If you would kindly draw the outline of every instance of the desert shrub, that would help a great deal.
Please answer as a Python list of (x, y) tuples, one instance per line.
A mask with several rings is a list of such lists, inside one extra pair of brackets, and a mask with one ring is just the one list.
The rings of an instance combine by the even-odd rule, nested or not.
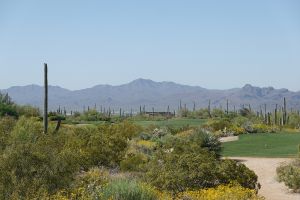
[(263, 200), (263, 198), (257, 195), (255, 190), (248, 189), (235, 184), (231, 184), (229, 185), (221, 185), (215, 188), (204, 189), (193, 191), (187, 191), (179, 194), (177, 198), (175, 199), (180, 200), (186, 200), (184, 199), (193, 200), (200, 200), (198, 199), (205, 200), (256, 200)]
[(116, 200), (154, 200), (158, 199), (158, 195), (155, 189), (148, 185), (134, 181), (130, 181), (125, 179), (118, 179), (113, 181), (104, 187), (101, 191), (100, 196), (101, 194), (101, 199), (106, 200), (111, 200), (109, 199)]
[(253, 127), (253, 123), (250, 121), (248, 121), (242, 125), (242, 129), (243, 127), (247, 133), (255, 133), (255, 131)]
[(257, 175), (251, 170), (247, 168), (244, 164), (237, 162), (233, 160), (226, 159), (226, 160), (221, 161), (219, 165), (218, 166), (219, 180), (222, 184), (228, 184), (232, 182), (236, 182), (240, 185), (245, 188), (254, 189), (260, 189), (260, 186), (257, 181), (258, 179)]
[(228, 132), (232, 134), (233, 135), (240, 135), (246, 133), (246, 131), (243, 127), (235, 126), (237, 125), (232, 125), (228, 130)]
[(191, 129), (189, 125), (182, 126), (178, 128), (170, 126), (169, 124), (166, 128), (167, 128), (167, 132), (172, 133), (170, 134), (175, 135), (181, 132), (187, 131)]
[(253, 132), (260, 133), (268, 133), (269, 131), (269, 127), (265, 124), (253, 124)]
[(225, 116), (225, 112), (221, 109), (213, 109), (211, 112), (211, 117), (216, 118), (223, 118)]
[(231, 124), (229, 119), (225, 118), (217, 119), (217, 118), (215, 119), (210, 119), (206, 124), (208, 127), (212, 129), (212, 131), (217, 131), (222, 130), (229, 127)]
[(150, 140), (152, 137), (152, 135), (148, 133), (143, 132), (139, 134), (139, 138), (142, 140)]
[(198, 130), (193, 135), (188, 138), (179, 138), (175, 136), (169, 135), (165, 142), (159, 148), (147, 166), (147, 172), (145, 178), (147, 182), (160, 189), (172, 191), (173, 194), (187, 190), (187, 189), (196, 190), (204, 188), (214, 187), (220, 184), (227, 184), (233, 181), (237, 181), (240, 185), (254, 190), (257, 186), (257, 176), (243, 164), (238, 164), (236, 161), (218, 160), (218, 154), (220, 151), (220, 144), (217, 138), (213, 137), (208, 133)]
[(160, 138), (168, 134), (170, 134), (170, 133), (167, 128), (158, 128), (154, 129), (152, 133), (154, 139), (155, 138)]
[(184, 138), (191, 137), (189, 136), (193, 135), (195, 130), (193, 129), (188, 129), (190, 130), (183, 131), (176, 134), (177, 137)]
[(108, 171), (104, 169), (94, 168), (93, 168), (89, 170), (89, 171), (81, 173), (82, 174), (77, 175), (75, 179), (70, 188), (61, 190), (59, 191), (55, 194), (50, 197), (50, 199), (57, 200), (81, 199), (88, 200), (99, 199), (99, 191), (106, 185), (110, 182), (110, 175)]
[(38, 117), (40, 116), (40, 112), (39, 109), (28, 105), (24, 106), (19, 106), (19, 104), (16, 108), (17, 113), (21, 116), (30, 117)]
[(4, 118), (0, 118), (0, 153), (5, 149), (8, 143), (8, 141), (11, 131), (13, 130), (16, 123), (16, 120), (14, 118), (10, 117), (2, 117)]
[(84, 121), (111, 121), (111, 116), (107, 115), (103, 113), (101, 113), (94, 109), (90, 109), (92, 110), (85, 111), (81, 116), (80, 114), (80, 119)]
[(44, 193), (52, 193), (61, 188), (66, 187), (70, 184), (73, 179), (75, 172), (79, 170), (78, 159), (78, 153), (64, 147), (67, 142), (68, 144), (68, 139), (62, 135), (47, 135), (43, 134), (43, 128), (40, 122), (30, 119), (21, 118), (17, 123), (11, 133), (6, 147), (0, 157), (1, 174), (0, 187), (1, 199), (10, 199), (11, 197), (26, 198), (30, 199)]
[(250, 117), (252, 114), (251, 110), (247, 108), (243, 108), (239, 110), (239, 114), (244, 117)]
[(133, 154), (127, 155), (127, 157), (121, 161), (120, 166), (121, 170), (123, 171), (127, 171), (136, 172), (143, 171), (145, 163), (147, 162), (147, 157), (145, 155), (138, 153), (137, 154)]
[(237, 126), (240, 127), (241, 127), (249, 121), (250, 121), (249, 118), (242, 116), (238, 116), (232, 119), (232, 124)]
[(73, 130), (76, 140), (71, 148), (80, 148), (82, 157), (81, 161), (85, 169), (89, 168), (91, 166), (117, 166), (124, 157), (126, 153), (128, 146), (128, 142), (132, 137), (137, 136), (140, 131), (140, 127), (128, 122), (122, 122), (124, 123), (99, 125), (98, 127), (94, 126), (80, 127), (76, 128)]
[(291, 189), (296, 192), (300, 192), (300, 160), (298, 159), (290, 163), (286, 164), (288, 163), (283, 164), (277, 168), (277, 175), (280, 182), (284, 182), (286, 186), (287, 186)]
[(206, 149), (211, 152), (213, 152), (216, 156), (220, 156), (221, 150), (221, 144), (218, 138), (214, 135), (201, 129), (195, 129), (194, 132), (188, 139), (191, 144), (198, 144), (201, 148)]
[(261, 123), (259, 124), (253, 124), (253, 132), (256, 133), (275, 133), (279, 131), (279, 128), (276, 126), (269, 126), (265, 124), (261, 124)]
[(206, 108), (207, 109), (203, 109), (195, 110), (197, 111), (193, 112), (193, 116), (196, 118), (203, 119), (208, 119), (210, 117), (208, 109)]
[(67, 120), (65, 119), (67, 118), (63, 115), (59, 114), (55, 112), (50, 112), (48, 115), (50, 121)]
[(9, 116), (18, 117), (19, 115), (16, 110), (16, 106), (15, 105), (5, 104), (1, 104), (0, 102), (0, 117), (7, 116)]
[(197, 189), (202, 188), (211, 187), (215, 186), (217, 178), (216, 167), (216, 161), (213, 155), (208, 152), (203, 150), (201, 154), (193, 152), (189, 153), (183, 153), (179, 154), (175, 153), (165, 153), (161, 152), (157, 157), (152, 160), (148, 166), (148, 171), (146, 175), (146, 180), (151, 184), (162, 190), (166, 190), (170, 191), (175, 194), (184, 191), (188, 189)]
[(296, 113), (289, 113), (289, 116), (288, 125), (290, 128), (294, 128), (299, 129), (300, 127), (300, 116)]
[(140, 140), (136, 142), (136, 148), (141, 152), (145, 154), (151, 154), (154, 149), (156, 148), (157, 144), (155, 142), (151, 141), (144, 140)]

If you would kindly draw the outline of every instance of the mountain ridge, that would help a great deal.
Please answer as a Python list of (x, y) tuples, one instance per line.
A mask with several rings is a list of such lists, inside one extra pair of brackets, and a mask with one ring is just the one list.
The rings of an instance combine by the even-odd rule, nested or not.
[[(158, 110), (165, 110), (168, 105), (173, 110), (177, 110), (181, 99), (182, 105), (186, 104), (188, 108), (192, 108), (195, 101), (197, 108), (207, 107), (209, 99), (214, 107), (224, 107), (228, 99), (230, 103), (230, 108), (239, 107), (244, 104), (251, 104), (253, 109), (257, 109), (262, 105), (267, 104), (270, 110), (277, 104), (281, 106), (283, 97), (286, 97), (290, 108), (300, 109), (300, 92), (294, 92), (284, 88), (276, 89), (273, 87), (259, 87), (246, 84), (242, 87), (222, 90), (214, 89), (208, 89), (198, 86), (190, 86), (166, 81), (158, 82), (148, 79), (139, 78), (128, 83), (114, 86), (106, 84), (100, 84), (89, 88), (77, 90), (71, 90), (63, 88), (59, 86), (49, 86), (49, 106), (51, 110), (56, 110), (59, 106), (64, 107), (68, 110), (76, 110), (81, 111), (85, 107), (93, 107), (96, 103), (96, 106), (108, 107), (115, 109), (121, 108), (138, 110), (141, 105), (145, 105), (149, 111), (153, 107)], [(7, 89), (0, 90), (3, 93), (8, 93), (16, 103), (23, 105), (27, 104), (41, 108), (43, 104), (43, 87), (35, 84), (23, 86), (14, 86)]]

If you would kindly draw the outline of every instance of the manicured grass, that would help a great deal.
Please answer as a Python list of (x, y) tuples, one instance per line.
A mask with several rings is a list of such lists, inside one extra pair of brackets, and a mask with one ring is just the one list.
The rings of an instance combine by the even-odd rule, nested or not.
[(230, 142), (222, 144), (223, 150), (222, 155), (225, 157), (240, 157), (238, 156), (245, 157), (294, 157), (297, 155), (300, 143), (300, 133), (279, 133), (275, 134), (253, 134), (241, 135), (239, 141)]
[(170, 120), (152, 121), (135, 121), (133, 122), (144, 127), (146, 127), (150, 125), (153, 125), (161, 127), (164, 126), (170, 126), (176, 128), (177, 128), (188, 125), (192, 127), (197, 127), (201, 125), (207, 121), (203, 119), (170, 119)]

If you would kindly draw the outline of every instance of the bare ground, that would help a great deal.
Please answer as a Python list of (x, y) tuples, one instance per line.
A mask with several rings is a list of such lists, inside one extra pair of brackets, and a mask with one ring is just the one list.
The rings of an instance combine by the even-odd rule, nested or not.
[(284, 158), (259, 158), (239, 157), (230, 157), (230, 159), (238, 160), (245, 164), (245, 165), (256, 173), (258, 177), (258, 180), (262, 186), (259, 192), (259, 194), (263, 196), (268, 200), (300, 200), (300, 194), (291, 193), (287, 187), (282, 183), (279, 183), (276, 179), (276, 168), (283, 162), (288, 162), (292, 159)]
[(229, 136), (227, 137), (222, 137), (219, 139), (221, 143), (230, 142), (239, 140), (239, 136)]

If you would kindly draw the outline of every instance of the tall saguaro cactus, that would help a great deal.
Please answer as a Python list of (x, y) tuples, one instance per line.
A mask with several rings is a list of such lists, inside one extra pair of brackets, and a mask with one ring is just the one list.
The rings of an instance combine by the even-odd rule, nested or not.
[(211, 114), (211, 100), (209, 100), (208, 109), (208, 114), (210, 118), (212, 117)]
[(226, 113), (228, 116), (229, 112), (229, 100), (227, 98), (226, 107)]
[(278, 115), (277, 117), (278, 109), (278, 104), (276, 104), (275, 113), (275, 118), (274, 116), (275, 120), (274, 118), (275, 122), (275, 125), (279, 124), (278, 123)]
[(44, 116), (43, 120), (44, 124), (44, 133), (47, 134), (48, 130), (48, 68), (46, 63), (44, 63)]
[(283, 115), (283, 125), (286, 125), (287, 123), (287, 106), (286, 99), (284, 96), (284, 100)]

